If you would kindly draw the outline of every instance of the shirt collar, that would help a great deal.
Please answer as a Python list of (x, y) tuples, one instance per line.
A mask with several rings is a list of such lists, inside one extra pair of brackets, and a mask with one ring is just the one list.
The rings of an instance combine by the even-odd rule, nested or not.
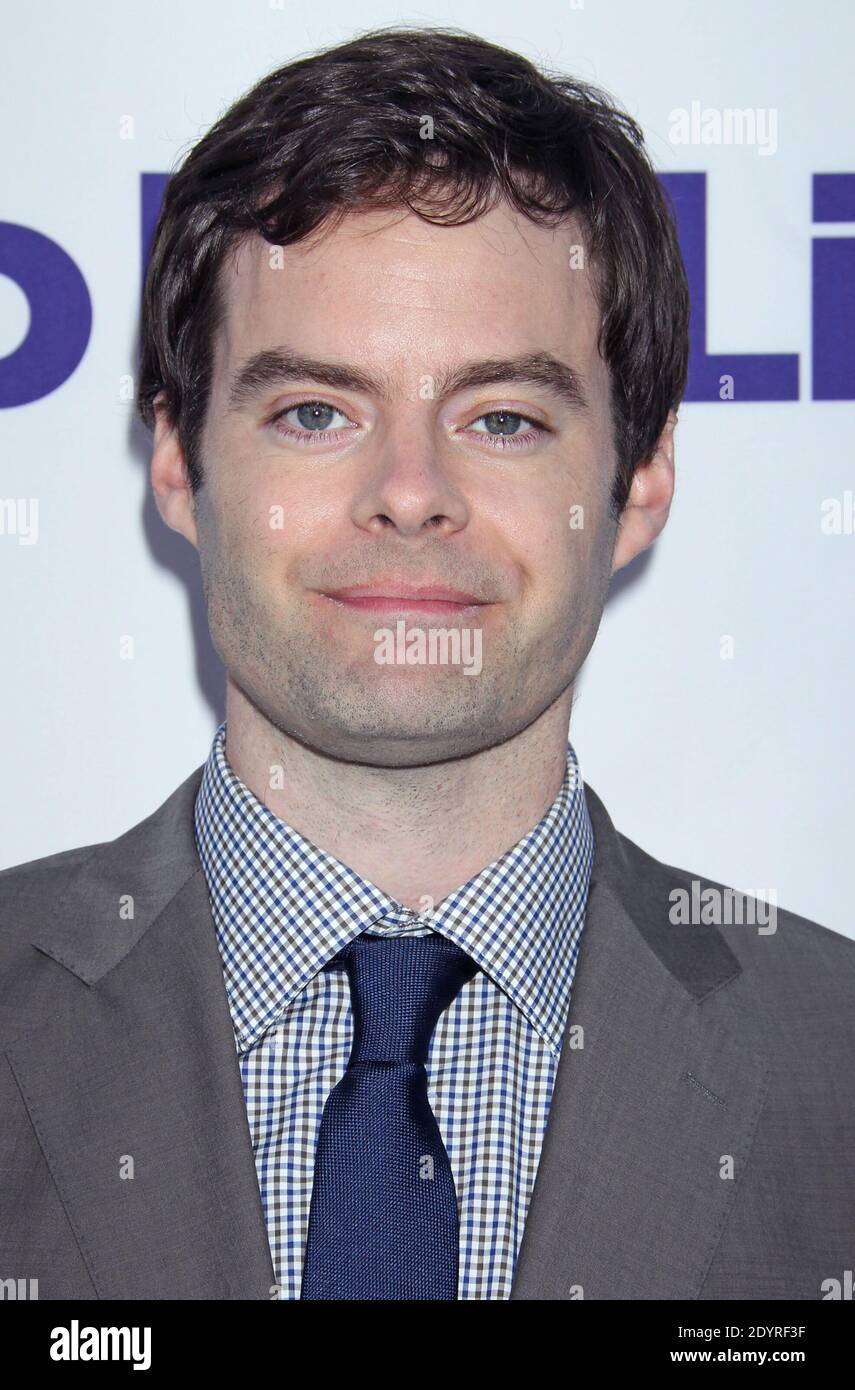
[(421, 916), (309, 841), (271, 812), (234, 772), (225, 755), (226, 721), (216, 731), (195, 802), (194, 823), (196, 843), (208, 889), (238, 1050), (250, 1049), (321, 970), (347, 943), (366, 930), (433, 929), (459, 945), (513, 1001), (557, 1057), (560, 1050), (583, 922), (593, 855), (593, 836), (578, 760), (568, 740), (564, 780), (556, 798), (538, 824), (504, 854)]

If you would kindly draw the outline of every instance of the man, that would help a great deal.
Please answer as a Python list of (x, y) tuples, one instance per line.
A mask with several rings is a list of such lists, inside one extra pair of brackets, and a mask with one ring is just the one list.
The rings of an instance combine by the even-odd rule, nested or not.
[(635, 125), (594, 88), (539, 72), (519, 56), (455, 31), (381, 30), (273, 72), (220, 119), (169, 182), (146, 277), (139, 407), (155, 434), (150, 478), (162, 518), (198, 549), (213, 641), (227, 671), (226, 715), (207, 758), (149, 818), (112, 842), (54, 855), (3, 873), (2, 1277), (38, 1278), (39, 1298), (388, 1300), (822, 1298), (855, 1255), (854, 943), (782, 910), (773, 923), (754, 900), (656, 861), (616, 831), (567, 742), (574, 682), (600, 623), (610, 577), (654, 541), (667, 520), (674, 482), (674, 426), (686, 379), (688, 294), (673, 223)]

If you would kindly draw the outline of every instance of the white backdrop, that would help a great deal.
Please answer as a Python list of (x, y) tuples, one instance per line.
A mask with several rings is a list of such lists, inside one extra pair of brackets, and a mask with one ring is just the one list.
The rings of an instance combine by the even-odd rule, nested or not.
[[(669, 524), (654, 550), (615, 585), (575, 703), (571, 733), (585, 777), (603, 798), (617, 826), (657, 857), (745, 889), (775, 889), (778, 903), (855, 937), (847, 877), (853, 849), (853, 520), (836, 535), (822, 531), (823, 503), (855, 492), (855, 401), (811, 399), (811, 242), (817, 236), (852, 238), (854, 223), (817, 226), (812, 219), (812, 175), (855, 171), (851, 106), (855, 5), (841, 0), (806, 6), (791, 0), (686, 0), (483, 3), (396, 5), (328, 0), (307, 10), (294, 0), (119, 0), (25, 5), (6, 0), (0, 60), (1, 221), (31, 228), (59, 243), (82, 271), (94, 306), (91, 337), (79, 366), (61, 386), (36, 401), (0, 410), (3, 778), (0, 867), (115, 836), (152, 811), (204, 756), (223, 711), (223, 675), (207, 637), (195, 550), (161, 524), (148, 486), (149, 437), (135, 422), (126, 387), (135, 359), (141, 267), (140, 178), (164, 172), (238, 95), (273, 66), (371, 27), (396, 23), (456, 25), (607, 88), (643, 125), (657, 170), (707, 173), (707, 352), (799, 354), (800, 400), (685, 403), (677, 433), (678, 488)], [(776, 145), (674, 144), (672, 111), (748, 108), (777, 114)], [(13, 279), (0, 273), (0, 359), (16, 350), (29, 332), (29, 301)], [(10, 517), (9, 500), (38, 505), (38, 539), (29, 545)], [(120, 640), (133, 635), (135, 659), (120, 659)], [(733, 659), (722, 659), (722, 638), (733, 638)]]

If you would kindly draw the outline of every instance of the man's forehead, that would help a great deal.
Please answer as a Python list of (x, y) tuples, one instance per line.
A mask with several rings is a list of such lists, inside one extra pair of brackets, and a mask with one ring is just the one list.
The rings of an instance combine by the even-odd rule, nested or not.
[[(295, 348), (334, 358), (341, 329), (367, 347), (369, 320), (392, 343), (396, 325), (409, 325), (408, 308), (420, 330), (435, 316), (450, 312), (458, 339), (479, 338), (478, 323), (485, 325), (480, 341), (470, 343), (479, 355), (487, 355), (482, 349), (561, 352), (568, 342), (595, 338), (599, 312), (589, 283), (579, 225), (573, 217), (556, 227), (542, 227), (503, 205), (458, 228), (434, 225), (407, 211), (374, 210), (347, 214), (336, 228), (318, 229), (309, 238), (282, 248), (252, 232), (233, 247), (220, 269), (219, 283), (224, 312), (216, 338), (217, 375), (231, 375), (251, 350), (288, 341)], [(372, 280), (365, 246), (384, 244), (372, 265), (379, 273)], [(428, 346), (428, 331), (418, 345)], [(283, 312), (297, 304), (297, 314)]]
[(383, 259), (406, 258), (431, 266), (446, 267), (451, 276), (464, 270), (473, 275), (482, 263), (492, 273), (498, 260), (507, 273), (562, 273), (565, 268), (583, 269), (584, 234), (578, 219), (572, 215), (554, 226), (540, 226), (503, 201), (480, 216), (458, 225), (433, 224), (407, 209), (369, 209), (345, 213), (336, 225), (324, 223), (303, 239), (280, 248), (254, 232), (241, 237), (220, 268), (220, 284), (230, 304), (235, 305), (245, 295), (250, 296), (267, 282), (270, 273), (306, 272), (348, 270), (353, 260), (369, 259), (373, 253)]

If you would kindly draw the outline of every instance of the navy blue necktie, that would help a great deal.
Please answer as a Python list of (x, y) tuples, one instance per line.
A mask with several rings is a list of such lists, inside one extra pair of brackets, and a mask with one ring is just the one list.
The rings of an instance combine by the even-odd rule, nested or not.
[(385, 937), (364, 932), (335, 958), (348, 970), (353, 1010), (353, 1045), (346, 1072), (327, 1098), (320, 1124), (301, 1291), (301, 1300), (456, 1300), (459, 1232), (456, 1194), (448, 1157), (428, 1099), (425, 1063), (436, 1021), (479, 967), (465, 952), (437, 933), (422, 937)]

